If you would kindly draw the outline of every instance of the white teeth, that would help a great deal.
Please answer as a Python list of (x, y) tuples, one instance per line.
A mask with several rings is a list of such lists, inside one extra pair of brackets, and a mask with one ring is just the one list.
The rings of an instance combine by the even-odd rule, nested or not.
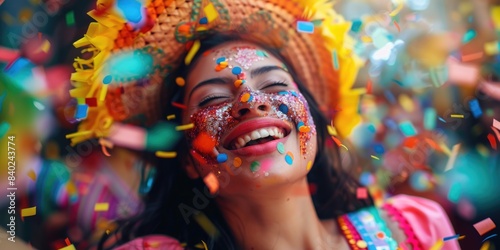
[(261, 138), (263, 138), (268, 137), (270, 134), (266, 129), (262, 129), (259, 131)]
[(255, 140), (261, 138), (261, 136), (259, 132), (257, 131), (252, 131), (250, 136), (252, 140)]
[(234, 140), (233, 148), (239, 149), (240, 148), (244, 147), (248, 142), (252, 140), (256, 140), (261, 138), (265, 138), (269, 136), (272, 136), (276, 138), (283, 138), (284, 136), (284, 129), (279, 128), (275, 127), (267, 127), (269, 128), (264, 128), (256, 130), (253, 131), (239, 137)]

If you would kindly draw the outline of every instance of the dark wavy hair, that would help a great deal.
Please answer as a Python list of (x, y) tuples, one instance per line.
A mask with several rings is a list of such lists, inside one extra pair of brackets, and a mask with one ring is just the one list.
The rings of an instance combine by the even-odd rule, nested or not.
[[(218, 236), (214, 237), (208, 233), (194, 220), (185, 221), (184, 216), (179, 207), (182, 204), (193, 204), (193, 199), (196, 194), (192, 190), (206, 190), (206, 186), (201, 179), (192, 180), (187, 175), (182, 167), (186, 162), (185, 157), (189, 157), (187, 141), (183, 138), (176, 146), (178, 157), (171, 159), (157, 159), (154, 164), (157, 172), (152, 188), (144, 198), (145, 208), (143, 212), (131, 218), (117, 222), (119, 226), (117, 230), (109, 235), (105, 234), (99, 244), (98, 249), (103, 249), (103, 244), (111, 235), (119, 236), (110, 248), (123, 244), (137, 237), (155, 234), (162, 234), (175, 238), (186, 245), (187, 250), (192, 248), (203, 240), (210, 249), (240, 249), (229, 227), (225, 221), (213, 197), (207, 197), (208, 205), (196, 213), (202, 213), (211, 221), (218, 231)], [(308, 182), (316, 185), (317, 191), (311, 195), (319, 219), (333, 219), (340, 215), (373, 205), (373, 198), (361, 199), (356, 198), (356, 191), (361, 185), (354, 177), (341, 166), (339, 148), (333, 141), (327, 131), (329, 120), (324, 115), (310, 92), (306, 89), (297, 76), (291, 64), (286, 61), (276, 49), (261, 46), (282, 61), (297, 84), (300, 91), (308, 102), (312, 116), (317, 127), (317, 146), (318, 150), (313, 166), (307, 176)], [(182, 63), (177, 70), (166, 77), (162, 92), (161, 104), (164, 108), (163, 117), (175, 113), (176, 121), (180, 123), (182, 110), (171, 105), (172, 101), (182, 101), (184, 89), (175, 84), (175, 78), (179, 76), (186, 78), (187, 74), (191, 70), (193, 63), (187, 66)], [(215, 34), (203, 40), (200, 48), (194, 58), (193, 62), (204, 52), (216, 46), (229, 41), (245, 40), (235, 34)]]

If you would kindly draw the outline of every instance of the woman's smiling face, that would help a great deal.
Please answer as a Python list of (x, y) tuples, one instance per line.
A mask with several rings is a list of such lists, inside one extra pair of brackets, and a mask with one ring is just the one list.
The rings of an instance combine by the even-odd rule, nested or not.
[(293, 182), (305, 176), (312, 165), (317, 149), (316, 128), (305, 99), (299, 92), (293, 79), (282, 62), (263, 49), (253, 44), (239, 41), (232, 41), (220, 45), (202, 54), (194, 64), (186, 79), (184, 102), (187, 107), (183, 114), (183, 123), (194, 123), (194, 128), (187, 132), (193, 163), (202, 177), (211, 172), (218, 176), (221, 188), (220, 195), (245, 192), (282, 183)]

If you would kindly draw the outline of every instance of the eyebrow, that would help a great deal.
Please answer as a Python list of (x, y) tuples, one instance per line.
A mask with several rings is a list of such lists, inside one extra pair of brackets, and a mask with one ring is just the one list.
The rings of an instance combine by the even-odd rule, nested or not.
[[(224, 85), (233, 81), (233, 78), (229, 77), (216, 77), (218, 78), (213, 78), (205, 80), (197, 84), (191, 91), (189, 95), (188, 100), (189, 100), (196, 89), (205, 85), (212, 84)], [(253, 69), (250, 73), (250, 78), (253, 78), (266, 73), (276, 70), (280, 70), (284, 72), (288, 73), (286, 70), (279, 66), (273, 66), (275, 65), (271, 66), (264, 66), (259, 68)]]

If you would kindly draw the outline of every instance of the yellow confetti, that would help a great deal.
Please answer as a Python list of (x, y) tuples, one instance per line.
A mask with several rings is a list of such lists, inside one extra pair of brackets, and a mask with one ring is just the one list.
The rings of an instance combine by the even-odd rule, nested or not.
[(207, 18), (208, 22), (212, 22), (213, 21), (218, 17), (218, 13), (213, 4), (211, 3), (210, 3), (205, 7), (204, 8), (204, 12)]
[(196, 40), (193, 44), (185, 58), (185, 64), (188, 65), (189, 65), (192, 60), (194, 56), (200, 48), (201, 44), (200, 40)]
[(371, 158), (378, 160), (380, 160), (377, 156), (371, 155)]
[(79, 131), (81, 132), (71, 133), (73, 134), (68, 134), (66, 135), (66, 139), (69, 139), (75, 137), (84, 136), (88, 136), (92, 134), (94, 132), (90, 131)]
[(444, 170), (445, 172), (453, 168), (454, 164), (459, 152), (461, 144), (457, 144), (453, 146), (451, 153), (445, 168)]
[(210, 220), (204, 213), (200, 212), (194, 216), (194, 218), (200, 226), (204, 229), (206, 233), (212, 237), (217, 237), (219, 233), (217, 229), (214, 225)]
[(336, 136), (337, 136), (337, 131), (333, 126), (329, 125), (327, 127), (329, 135)]
[(75, 246), (72, 244), (70, 245), (69, 245), (65, 247), (58, 249), (59, 250), (76, 250)]
[(451, 156), (451, 152), (449, 148), (444, 142), (440, 142), (439, 145), (440, 147), (446, 155)]
[(167, 120), (171, 120), (175, 119), (175, 114), (171, 114), (173, 115), (168, 115), (167, 118)]
[(413, 112), (414, 110), (414, 105), (413, 101), (408, 95), (402, 94), (401, 94), (398, 99), (401, 106), (406, 112)]
[(308, 163), (306, 167), (306, 170), (309, 171), (312, 167), (312, 161), (308, 161)]
[(39, 49), (36, 51), (34, 52), (44, 51), (42, 52), (47, 53), (50, 49), (50, 42), (47, 40), (45, 40)]
[(450, 117), (453, 118), (464, 118), (464, 115), (458, 114), (451, 114)]
[(94, 211), (99, 212), (104, 211), (108, 211), (109, 207), (109, 203), (96, 203), (94, 207)]
[(100, 101), (104, 101), (107, 93), (108, 86), (107, 84), (103, 84), (101, 88), (100, 94), (99, 95), (99, 99)]
[(404, 5), (404, 1), (402, 0), (398, 0), (397, 2), (397, 6), (395, 10), (392, 11), (389, 15), (389, 16), (393, 17), (397, 15), (402, 9)]
[(21, 217), (27, 217), (36, 215), (36, 206), (33, 207), (25, 208), (21, 210)]
[(30, 169), (32, 170), (29, 170), (28, 174), (27, 172), (28, 177), (29, 177), (34, 181), (36, 181), (36, 172), (35, 174), (34, 170)]
[(177, 156), (177, 152), (173, 151), (174, 152), (157, 151), (156, 150), (155, 154), (157, 157), (164, 158), (175, 158)]
[(176, 126), (176, 130), (179, 131), (190, 129), (194, 128), (194, 123), (189, 123), (191, 124), (188, 124)]
[(443, 240), (441, 239), (439, 240), (432, 246), (430, 250), (441, 250), (444, 244)]
[(349, 149), (343, 144), (339, 145), (341, 146), (347, 150)]
[(490, 243), (491, 242), (487, 241), (481, 246), (480, 250), (490, 250)]

